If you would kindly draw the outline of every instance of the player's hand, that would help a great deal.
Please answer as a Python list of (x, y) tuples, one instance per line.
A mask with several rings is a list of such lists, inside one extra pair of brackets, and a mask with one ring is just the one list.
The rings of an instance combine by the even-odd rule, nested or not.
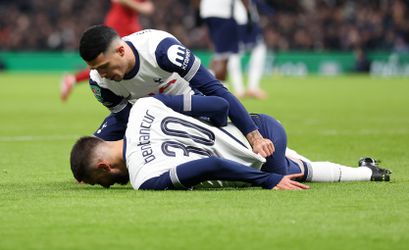
[(272, 155), (275, 150), (274, 144), (273, 144), (271, 140), (262, 137), (258, 130), (254, 130), (246, 135), (246, 137), (252, 147), (254, 153), (259, 154), (263, 157), (265, 158), (271, 155)]
[(253, 150), (256, 154), (260, 154), (261, 156), (265, 158), (273, 154), (275, 150), (274, 144), (273, 144), (271, 140), (265, 138), (261, 138), (261, 139), (256, 140), (252, 146)]
[(301, 177), (303, 176), (303, 173), (299, 173), (297, 174), (293, 174), (284, 176), (280, 182), (272, 189), (275, 190), (300, 190), (309, 189), (310, 187), (308, 186), (293, 180), (291, 179)]

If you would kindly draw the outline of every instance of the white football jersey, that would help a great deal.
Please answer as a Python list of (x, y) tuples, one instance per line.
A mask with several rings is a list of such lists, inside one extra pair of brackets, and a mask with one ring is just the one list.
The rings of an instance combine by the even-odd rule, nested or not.
[(246, 139), (236, 127), (230, 124), (228, 126), (221, 128), (214, 127), (196, 119), (176, 112), (166, 106), (160, 101), (152, 97), (150, 98), (143, 98), (136, 101), (130, 113), (125, 139), (125, 150), (124, 154), (130, 177), (130, 181), (134, 189), (138, 189), (145, 181), (151, 178), (156, 177), (176, 167), (181, 164), (191, 161), (215, 156), (237, 162), (253, 168), (260, 169), (265, 159), (259, 155), (254, 153), (251, 148)]
[(200, 3), (200, 14), (201, 18), (215, 17), (224, 18), (231, 18), (232, 16), (233, 5), (235, 0), (201, 0)]
[(212, 17), (228, 19), (233, 17), (237, 23), (241, 25), (246, 24), (248, 20), (247, 15), (246, 9), (241, 0), (201, 0), (200, 5), (200, 14), (201, 18), (210, 18)]
[(96, 98), (114, 113), (121, 111), (129, 102), (133, 104), (139, 98), (148, 96), (160, 93), (173, 95), (190, 94), (194, 94), (188, 83), (200, 67), (200, 60), (196, 57), (173, 36), (167, 32), (157, 30), (149, 29), (138, 32), (122, 38), (131, 48), (135, 54), (136, 62), (134, 69), (129, 72), (122, 81), (118, 82), (103, 78), (99, 74), (96, 70), (91, 70), (90, 75), (90, 84)]

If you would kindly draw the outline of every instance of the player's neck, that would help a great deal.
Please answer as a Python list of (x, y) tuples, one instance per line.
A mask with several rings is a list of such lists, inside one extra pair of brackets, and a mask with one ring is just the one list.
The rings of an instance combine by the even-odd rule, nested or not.
[(125, 165), (123, 157), (123, 146), (124, 140), (122, 139), (123, 140), (114, 141), (110, 141), (109, 144), (110, 149), (113, 153), (112, 155), (114, 164), (117, 165)]
[(126, 73), (129, 73), (134, 67), (136, 63), (136, 59), (133, 51), (127, 43), (123, 43), (126, 45), (124, 46), (126, 51), (125, 56), (127, 57), (126, 60), (128, 64), (127, 67)]

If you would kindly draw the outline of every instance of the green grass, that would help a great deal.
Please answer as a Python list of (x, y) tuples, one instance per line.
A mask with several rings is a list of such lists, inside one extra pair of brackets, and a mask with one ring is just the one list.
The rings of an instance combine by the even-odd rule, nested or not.
[(108, 113), (93, 97), (87, 86), (78, 87), (68, 103), (60, 104), (58, 97), (59, 74), (32, 74), (2, 73), (0, 79), (0, 249), (234, 249), (407, 249), (409, 238), (409, 79), (381, 79), (362, 76), (293, 78), (265, 77), (262, 84), (271, 97), (268, 101), (242, 100), (249, 111), (269, 114), (280, 120), (287, 129), (290, 147), (315, 160), (327, 160), (355, 166), (360, 156), (369, 155), (382, 159), (383, 164), (394, 171), (391, 183), (312, 183), (311, 190), (300, 192), (262, 190), (258, 189), (194, 191), (173, 191), (157, 192), (135, 191), (129, 186), (115, 186), (108, 190), (98, 187), (76, 184), (69, 169), (68, 156), (72, 145), (77, 137), (91, 133)]

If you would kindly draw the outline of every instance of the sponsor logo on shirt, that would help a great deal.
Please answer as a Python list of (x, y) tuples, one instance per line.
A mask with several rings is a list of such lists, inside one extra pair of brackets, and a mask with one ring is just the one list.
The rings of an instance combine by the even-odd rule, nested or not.
[(91, 85), (91, 89), (94, 94), (96, 98), (99, 102), (103, 103), (104, 101), (101, 94), (101, 88), (97, 85)]
[(190, 58), (190, 51), (185, 48), (185, 47), (178, 45), (172, 45), (168, 50), (167, 52), (169, 60), (175, 65), (183, 69), (184, 70), (186, 70), (188, 66)]
[(165, 82), (161, 79), (163, 78), (158, 78), (160, 77), (156, 78), (153, 78), (153, 81), (156, 83), (161, 84)]
[(146, 33), (152, 32), (152, 30), (150, 29), (147, 29), (134, 33), (136, 35), (142, 35)]
[[(162, 94), (163, 93), (164, 93), (166, 89), (167, 89), (172, 85), (178, 82), (177, 81), (176, 79), (175, 79), (173, 79), (169, 81), (161, 87), (159, 89), (158, 93)], [(153, 96), (156, 94), (152, 92), (147, 95), (149, 96)], [(163, 81), (162, 82), (163, 84)]]

